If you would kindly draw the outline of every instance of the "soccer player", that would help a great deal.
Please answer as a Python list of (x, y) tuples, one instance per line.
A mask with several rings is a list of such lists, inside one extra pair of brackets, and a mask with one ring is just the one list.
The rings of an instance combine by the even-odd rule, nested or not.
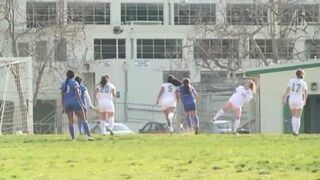
[[(82, 78), (80, 76), (76, 76), (75, 79), (78, 83), (81, 86), (79, 87), (80, 93), (80, 97), (84, 105), (84, 109), (83, 107), (85, 117), (87, 118), (86, 114), (89, 108), (91, 109), (95, 107), (92, 104), (92, 102), (86, 86), (82, 83)], [(80, 134), (82, 134), (82, 125), (81, 121), (78, 120), (78, 126)]]
[(176, 90), (176, 86), (180, 86), (182, 83), (178, 80), (173, 77), (175, 76), (170, 75), (167, 79), (167, 83), (162, 84), (161, 87), (160, 91), (157, 98), (156, 104), (160, 104), (161, 105), (161, 109), (164, 114), (167, 121), (167, 124), (170, 132), (173, 133), (173, 128), (172, 121), (176, 107), (177, 103), (177, 96), (175, 92)]
[(282, 103), (285, 104), (287, 100), (288, 95), (289, 97), (289, 106), (291, 111), (292, 117), (291, 121), (292, 125), (293, 135), (295, 136), (299, 135), (300, 124), (301, 116), (303, 108), (306, 103), (307, 95), (307, 85), (305, 81), (304, 80), (303, 81), (305, 72), (301, 69), (297, 69), (299, 70), (296, 70), (296, 78), (291, 79), (288, 84), (285, 92), (282, 99)]
[(229, 101), (226, 102), (223, 108), (218, 111), (215, 115), (212, 120), (213, 121), (217, 120), (220, 117), (227, 111), (229, 110), (233, 110), (235, 114), (234, 126), (233, 133), (235, 135), (239, 135), (237, 131), (240, 125), (240, 122), (242, 106), (246, 103), (250, 102), (253, 98), (253, 93), (257, 92), (256, 91), (256, 85), (254, 81), (250, 80), (246, 80), (244, 86), (238, 86), (235, 90)]
[(183, 85), (179, 86), (176, 92), (177, 93), (177, 97), (180, 97), (182, 103), (184, 108), (185, 113), (186, 111), (188, 126), (193, 129), (194, 129), (196, 135), (199, 131), (199, 118), (197, 112), (197, 110), (196, 101), (200, 100), (199, 99), (199, 97), (197, 93), (194, 88), (190, 85), (190, 81), (188, 78), (184, 78), (186, 79), (183, 79)]
[(101, 117), (101, 122), (100, 124), (101, 134), (107, 135), (106, 129), (106, 125), (107, 121), (110, 125), (107, 127), (110, 132), (111, 135), (113, 135), (114, 115), (115, 110), (113, 101), (114, 101), (116, 97), (116, 93), (115, 86), (111, 83), (107, 81), (110, 81), (110, 75), (106, 75), (101, 77), (101, 80), (95, 91), (95, 96), (97, 100), (99, 105), (99, 109)]
[(60, 90), (61, 88), (61, 99), (63, 110), (67, 115), (68, 116), (69, 126), (69, 132), (71, 136), (72, 140), (75, 140), (74, 126), (73, 127), (74, 121), (73, 113), (74, 114), (75, 113), (79, 121), (81, 122), (87, 136), (87, 139), (91, 141), (94, 140), (91, 136), (88, 125), (87, 121), (86, 121), (83, 109), (84, 106), (79, 93), (79, 85), (74, 79), (75, 74), (73, 70), (68, 70), (66, 74), (67, 78), (66, 79), (62, 84)]

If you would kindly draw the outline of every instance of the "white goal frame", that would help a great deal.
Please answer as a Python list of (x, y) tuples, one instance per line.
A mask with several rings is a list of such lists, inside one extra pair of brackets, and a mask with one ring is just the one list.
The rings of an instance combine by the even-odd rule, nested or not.
[(26, 133), (31, 134), (33, 134), (33, 103), (33, 65), (32, 58), (30, 57), (1, 57), (0, 60), (0, 67), (2, 67), (7, 68), (5, 73), (6, 73), (5, 81), (3, 85), (3, 94), (0, 94), (0, 99), (3, 100), (3, 104), (0, 106), (0, 110), (2, 110), (0, 114), (0, 135), (2, 134), (2, 130), (4, 111), (6, 100), (6, 92), (7, 90), (9, 73), (13, 73), (9, 71), (11, 66), (18, 64), (25, 63), (26, 73), (26, 88), (25, 90), (27, 91), (24, 96), (26, 108), (26, 129), (23, 129)]

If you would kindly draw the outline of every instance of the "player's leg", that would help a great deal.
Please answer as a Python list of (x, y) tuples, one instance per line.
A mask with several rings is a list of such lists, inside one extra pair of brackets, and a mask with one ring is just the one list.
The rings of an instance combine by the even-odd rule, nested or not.
[(72, 140), (76, 139), (75, 138), (74, 125), (74, 121), (73, 112), (67, 112), (68, 121), (69, 127), (69, 132)]
[(100, 124), (100, 130), (101, 134), (106, 135), (107, 134), (106, 129), (106, 121), (108, 117), (107, 116), (107, 112), (103, 111), (104, 112), (100, 112), (101, 119)]
[[(84, 129), (85, 134), (89, 137), (91, 137), (91, 134), (89, 128), (88, 123), (85, 117), (85, 114), (83, 110), (79, 110), (75, 112), (76, 115), (79, 121), (81, 122), (82, 126)], [(92, 140), (91, 138), (88, 140)]]
[(240, 126), (241, 111), (241, 107), (239, 108), (234, 108), (234, 118), (235, 116), (234, 122), (234, 126), (233, 133), (237, 134), (238, 135), (237, 133), (238, 129)]
[(197, 114), (197, 111), (195, 110), (193, 111), (191, 111), (190, 114), (192, 118), (193, 129), (194, 129), (195, 134), (198, 134), (199, 132), (199, 118)]
[(168, 124), (168, 126), (171, 133), (173, 133), (173, 124), (172, 123), (174, 115), (175, 109), (175, 107), (169, 107), (167, 110), (167, 114), (168, 120), (167, 118)]
[(291, 107), (290, 111), (291, 109), (291, 114), (292, 118), (291, 116), (292, 131), (293, 135), (297, 134), (296, 133), (297, 126), (296, 113), (296, 109), (292, 107)]
[(224, 105), (224, 107), (217, 112), (212, 119), (212, 121), (214, 121), (218, 119), (220, 117), (228, 110), (232, 109), (233, 107), (232, 103), (229, 101), (227, 101)]
[(114, 135), (113, 131), (114, 123), (114, 112), (107, 112), (108, 120), (107, 119), (108, 124), (107, 129), (109, 130), (110, 134), (110, 135)]
[(300, 130), (301, 120), (302, 110), (304, 109), (297, 109), (296, 112), (296, 135), (298, 135)]

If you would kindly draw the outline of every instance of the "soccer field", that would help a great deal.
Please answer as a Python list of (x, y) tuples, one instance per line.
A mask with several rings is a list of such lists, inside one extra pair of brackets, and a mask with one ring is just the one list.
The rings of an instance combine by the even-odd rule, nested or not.
[(92, 142), (85, 141), (81, 136), (76, 142), (71, 142), (68, 135), (28, 136), (0, 136), (0, 179), (280, 179), (320, 179), (320, 135), (303, 135), (296, 137), (289, 135), (243, 135), (239, 137), (230, 135), (199, 135), (187, 134), (185, 135), (144, 135), (122, 136), (96, 136), (96, 141)]

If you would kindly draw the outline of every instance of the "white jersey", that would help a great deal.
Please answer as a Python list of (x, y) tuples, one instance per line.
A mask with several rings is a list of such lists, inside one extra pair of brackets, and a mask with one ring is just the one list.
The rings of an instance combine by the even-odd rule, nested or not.
[(160, 103), (162, 111), (170, 107), (176, 107), (177, 100), (176, 97), (176, 88), (173, 84), (169, 83), (165, 83), (160, 86), (164, 89), (164, 90), (161, 96)]
[(174, 85), (170, 83), (165, 83), (160, 86), (163, 87), (164, 90), (162, 95), (161, 98), (163, 99), (168, 98), (175, 99), (176, 97), (176, 89)]
[(249, 89), (244, 89), (246, 88), (242, 86), (238, 86), (235, 90), (236, 90), (234, 94), (233, 94), (229, 100), (232, 104), (233, 106), (237, 108), (241, 108), (244, 104), (245, 103), (249, 102), (253, 97), (253, 94), (251, 90)]
[(301, 79), (296, 78), (289, 80), (288, 86), (290, 89), (290, 95), (289, 93), (290, 98), (297, 98), (302, 99), (302, 94), (303, 94), (306, 89), (307, 91), (307, 86), (306, 82)]
[(101, 100), (112, 100), (114, 98), (112, 92), (114, 89), (115, 91), (115, 87), (112, 83), (108, 83), (104, 86), (99, 85), (96, 87), (98, 91), (97, 95), (97, 99), (100, 101)]

